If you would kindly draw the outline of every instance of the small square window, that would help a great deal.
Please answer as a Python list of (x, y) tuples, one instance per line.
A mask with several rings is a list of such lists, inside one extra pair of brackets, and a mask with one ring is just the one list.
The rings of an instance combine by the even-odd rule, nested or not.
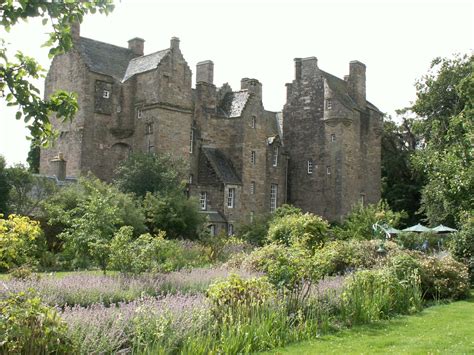
[(138, 119), (142, 118), (143, 114), (142, 110), (141, 109), (137, 109), (137, 118), (140, 118)]
[(335, 142), (336, 140), (336, 135), (335, 134), (331, 134), (330, 138), (331, 136), (331, 142)]
[(333, 107), (332, 99), (326, 99), (326, 108), (327, 110), (331, 110)]
[(110, 98), (110, 91), (108, 90), (103, 90), (103, 98), (107, 98), (106, 99)]
[(307, 172), (308, 174), (312, 174), (313, 172), (313, 162), (311, 159), (307, 161)]
[(331, 168), (328, 166), (326, 170), (327, 171), (327, 175), (330, 175), (331, 173)]

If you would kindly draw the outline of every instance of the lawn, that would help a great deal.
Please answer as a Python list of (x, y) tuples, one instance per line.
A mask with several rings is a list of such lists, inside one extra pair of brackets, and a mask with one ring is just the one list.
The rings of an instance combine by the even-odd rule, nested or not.
[(360, 326), (310, 341), (300, 343), (270, 352), (274, 354), (314, 354), (327, 353), (348, 354), (399, 353), (422, 354), (432, 353), (455, 354), (474, 354), (474, 292), (471, 292), (471, 298), (467, 300), (444, 305), (433, 306), (414, 316), (400, 317), (392, 320), (370, 325)]

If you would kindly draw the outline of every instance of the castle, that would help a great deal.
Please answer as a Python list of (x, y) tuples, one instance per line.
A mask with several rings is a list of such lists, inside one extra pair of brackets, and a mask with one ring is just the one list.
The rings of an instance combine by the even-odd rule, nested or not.
[(110, 181), (118, 164), (132, 152), (169, 153), (181, 159), (188, 174), (188, 193), (199, 200), (199, 209), (208, 216), (211, 233), (218, 233), (223, 230), (232, 235), (236, 224), (249, 222), (259, 215), (271, 212), (285, 202), (332, 220), (339, 220), (356, 202), (373, 203), (380, 199), (380, 164), (382, 113), (366, 99), (365, 65), (357, 61), (351, 62), (348, 76), (340, 79), (319, 69), (316, 57), (295, 59), (295, 79), (287, 87), (287, 101), (282, 112), (267, 112), (262, 103), (262, 84), (256, 79), (242, 78), (240, 90), (234, 92), (227, 83), (218, 89), (213, 82), (213, 61), (204, 61), (196, 64), (196, 87), (192, 89), (192, 72), (179, 48), (179, 39), (171, 38), (170, 48), (144, 55), (144, 39), (132, 38), (125, 48), (81, 37), (79, 25), (73, 25), (72, 32), (74, 45), (71, 51), (54, 58), (45, 83), (45, 96), (59, 89), (76, 92), (80, 109), (72, 122), (62, 123), (52, 117), (53, 125), (61, 133), (54, 147), (41, 150), (40, 173), (62, 179), (91, 172), (102, 180)]

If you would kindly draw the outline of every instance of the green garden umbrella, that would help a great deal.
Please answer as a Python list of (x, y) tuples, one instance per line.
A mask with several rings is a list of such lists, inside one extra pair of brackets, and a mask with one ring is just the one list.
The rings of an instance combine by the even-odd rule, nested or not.
[(432, 229), (431, 229), (420, 224), (418, 224), (404, 229), (401, 231), (406, 232), (410, 232), (421, 233), (432, 232)]
[(445, 233), (450, 233), (457, 232), (457, 230), (440, 224), (440, 225), (432, 229), (432, 231), (440, 234)]

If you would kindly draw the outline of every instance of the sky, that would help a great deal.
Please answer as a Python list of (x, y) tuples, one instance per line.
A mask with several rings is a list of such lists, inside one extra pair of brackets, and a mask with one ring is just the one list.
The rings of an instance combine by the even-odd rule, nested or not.
[[(116, 9), (108, 16), (97, 14), (87, 16), (81, 26), (81, 36), (126, 47), (129, 39), (139, 37), (145, 39), (145, 54), (168, 48), (171, 36), (180, 37), (180, 48), (193, 72), (197, 62), (208, 59), (214, 61), (214, 82), (218, 87), (227, 81), (235, 91), (240, 89), (240, 79), (244, 77), (257, 78), (263, 85), (263, 102), (266, 110), (281, 111), (286, 97), (285, 83), (292, 82), (294, 74), (294, 58), (316, 56), (320, 68), (341, 78), (348, 73), (350, 60), (359, 60), (367, 65), (367, 99), (376, 105), (381, 111), (394, 116), (395, 110), (407, 106), (416, 99), (414, 84), (428, 70), (433, 57), (451, 57), (455, 53), (472, 53), (474, 46), (474, 0), (401, 0), (397, 1), (319, 0), (172, 0), (115, 0)], [(28, 133), (24, 122), (15, 120), (15, 108), (8, 107), (0, 97), (0, 154), (5, 157), (9, 165), (25, 162), (29, 148)], [(9, 34), (0, 29), (0, 37), (9, 43), (10, 56), (18, 49), (35, 58), (47, 69), (50, 64), (46, 48), (40, 48), (50, 28), (35, 20), (15, 26)], [(40, 80), (35, 83), (42, 89), (45, 82)]]

